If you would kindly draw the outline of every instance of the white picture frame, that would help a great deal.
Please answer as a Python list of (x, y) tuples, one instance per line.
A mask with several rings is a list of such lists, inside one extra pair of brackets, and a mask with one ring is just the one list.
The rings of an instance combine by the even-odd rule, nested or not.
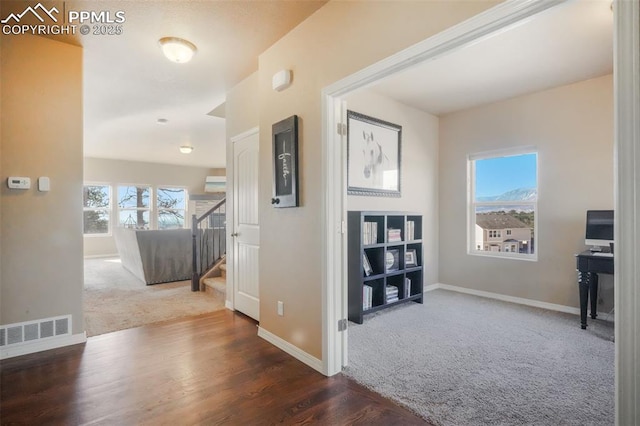
[(347, 120), (348, 168), (347, 172), (348, 186), (348, 195), (400, 197), (401, 157), (401, 145), (402, 127), (398, 125), (352, 111), (347, 111)]
[(221, 193), (226, 192), (226, 176), (207, 176), (205, 181), (205, 185), (204, 192), (207, 193)]
[(415, 249), (408, 249), (405, 254), (405, 266), (406, 268), (419, 266), (418, 265), (417, 260), (417, 253)]

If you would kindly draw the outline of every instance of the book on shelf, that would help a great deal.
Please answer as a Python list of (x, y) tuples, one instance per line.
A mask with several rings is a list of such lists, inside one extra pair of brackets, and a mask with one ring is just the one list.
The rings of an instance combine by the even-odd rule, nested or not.
[(405, 230), (406, 240), (409, 241), (415, 240), (415, 221), (406, 221), (406, 228)]
[(405, 278), (404, 295), (405, 298), (407, 298), (411, 296), (411, 279), (407, 278)]
[(396, 286), (391, 285), (387, 285), (385, 289), (386, 295), (386, 303), (389, 303), (394, 302), (399, 300), (399, 288)]
[(397, 242), (402, 241), (401, 230), (399, 229), (392, 228), (388, 228), (387, 231), (387, 242)]
[(363, 266), (364, 272), (366, 276), (370, 276), (373, 272), (371, 265), (368, 258), (367, 254), (363, 252)]
[(377, 230), (378, 222), (367, 222), (366, 220), (363, 224), (363, 234), (362, 236), (364, 245), (370, 245), (378, 243), (377, 238)]
[(363, 288), (363, 310), (367, 310), (372, 308), (372, 303), (373, 289), (371, 286), (367, 285), (363, 285), (362, 290)]

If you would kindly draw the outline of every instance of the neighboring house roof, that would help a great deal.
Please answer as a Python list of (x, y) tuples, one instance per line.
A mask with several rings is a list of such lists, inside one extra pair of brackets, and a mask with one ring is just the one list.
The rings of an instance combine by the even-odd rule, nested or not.
[(517, 219), (507, 214), (497, 214), (490, 213), (486, 214), (476, 214), (476, 224), (484, 229), (496, 229), (519, 228), (530, 228), (529, 226)]

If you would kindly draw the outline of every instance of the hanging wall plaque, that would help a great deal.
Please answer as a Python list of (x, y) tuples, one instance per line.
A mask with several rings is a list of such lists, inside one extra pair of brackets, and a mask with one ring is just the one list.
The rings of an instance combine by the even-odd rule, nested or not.
[(273, 156), (273, 196), (271, 202), (274, 207), (279, 208), (299, 206), (298, 181), (298, 117), (294, 115), (273, 125), (272, 130)]

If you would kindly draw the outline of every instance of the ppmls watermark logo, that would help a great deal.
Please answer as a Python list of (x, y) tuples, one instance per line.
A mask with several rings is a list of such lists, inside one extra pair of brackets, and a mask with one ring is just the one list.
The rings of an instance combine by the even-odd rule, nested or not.
[(0, 21), (2, 25), (2, 33), (6, 35), (19, 35), (23, 34), (44, 35), (66, 35), (79, 33), (83, 35), (119, 35), (123, 33), (122, 24), (126, 21), (125, 12), (120, 10), (114, 12), (106, 10), (97, 11), (93, 10), (65, 10), (65, 3), (62, 3), (63, 13), (56, 7), (47, 8), (42, 3), (38, 3), (34, 6), (29, 5), (21, 13), (11, 13)]

